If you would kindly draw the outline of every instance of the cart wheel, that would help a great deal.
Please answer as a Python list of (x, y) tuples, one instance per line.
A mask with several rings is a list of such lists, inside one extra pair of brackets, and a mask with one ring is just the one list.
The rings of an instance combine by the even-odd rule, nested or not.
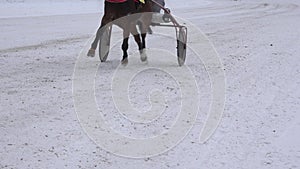
[(107, 26), (104, 31), (99, 41), (99, 57), (101, 61), (101, 62), (105, 62), (107, 59), (109, 53), (110, 47), (110, 43), (112, 28), (112, 26)]
[(187, 28), (185, 27), (181, 27), (179, 31), (179, 33), (177, 41), (177, 50), (178, 62), (179, 66), (183, 66), (185, 62), (186, 58), (186, 54), (187, 38)]

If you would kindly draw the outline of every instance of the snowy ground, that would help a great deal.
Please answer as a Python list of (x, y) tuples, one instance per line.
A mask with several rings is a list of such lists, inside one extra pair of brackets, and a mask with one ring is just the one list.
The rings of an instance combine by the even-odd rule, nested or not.
[[(300, 18), (300, 2), (296, 0), (240, 0), (236, 1), (224, 0), (192, 0), (188, 1), (180, 0), (166, 1), (176, 16), (190, 20), (202, 30), (212, 42), (219, 54), (224, 65), (227, 81), (225, 110), (219, 127), (211, 139), (205, 144), (198, 144), (198, 138), (206, 114), (200, 114), (192, 131), (177, 147), (159, 156), (145, 159), (132, 159), (119, 157), (105, 151), (92, 142), (81, 128), (74, 109), (72, 93), (72, 76), (77, 56), (89, 38), (95, 32), (103, 6), (101, 1), (71, 1), (0, 0), (0, 76), (1, 80), (0, 134), (0, 168), (82, 168), (121, 169), (158, 168), (199, 169), (204, 168), (219, 169), (250, 169), (254, 168), (265, 169), (295, 169), (300, 167), (300, 139), (299, 135), (300, 125), (300, 92), (299, 88), (300, 78), (300, 26), (297, 22)], [(140, 137), (144, 134), (149, 137), (158, 133), (163, 123), (155, 124), (148, 133), (142, 131), (143, 126), (130, 127), (130, 124), (114, 123), (118, 118), (109, 102), (108, 97), (102, 98), (109, 89), (105, 85), (113, 70), (119, 63), (121, 52), (118, 45), (113, 50), (108, 62), (100, 66), (96, 81), (99, 85), (96, 89), (96, 98), (100, 106), (107, 106), (108, 121), (118, 130), (124, 134)], [(202, 111), (206, 112), (210, 96), (209, 79), (202, 65), (199, 65), (190, 52), (186, 63), (197, 73), (195, 78), (200, 85)], [(146, 84), (134, 80), (132, 100), (137, 107), (146, 106), (138, 100), (140, 90)], [(164, 40), (156, 41), (158, 37), (154, 34), (148, 38), (149, 47), (169, 46)], [(158, 88), (161, 84), (173, 86), (165, 82), (168, 76), (154, 83)], [(172, 108), (167, 113), (165, 119), (172, 118)], [(135, 52), (136, 47), (131, 45), (130, 55)], [(171, 97), (177, 98), (172, 91), (166, 90)], [(150, 76), (156, 72), (146, 72)], [(174, 100), (175, 107), (178, 100)]]

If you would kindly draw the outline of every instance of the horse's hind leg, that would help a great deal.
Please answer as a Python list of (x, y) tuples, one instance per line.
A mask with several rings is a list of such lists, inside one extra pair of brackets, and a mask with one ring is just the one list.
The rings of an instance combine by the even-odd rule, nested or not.
[(95, 51), (97, 48), (99, 40), (102, 34), (103, 33), (101, 28), (103, 27), (100, 26), (97, 31), (96, 36), (91, 46), (91, 47), (88, 52), (87, 56), (92, 57), (96, 56), (95, 55)]
[(147, 60), (147, 56), (145, 52), (145, 50), (143, 50), (143, 42), (141, 41), (141, 37), (137, 30), (135, 25), (134, 24), (131, 30), (131, 32), (134, 37), (136, 43), (137, 43), (139, 50), (141, 59), (143, 62)]
[(147, 60), (146, 47), (146, 33), (142, 33), (141, 35), (142, 39), (142, 50), (140, 50), (141, 59), (142, 61), (146, 61)]
[(152, 14), (149, 14), (145, 13), (147, 14), (143, 14), (142, 18), (141, 16), (142, 24), (140, 28), (141, 30), (142, 44), (142, 48), (145, 49), (146, 47), (146, 36), (149, 29), (151, 29), (150, 27), (152, 19)]
[(142, 48), (140, 52), (141, 54), (141, 59), (142, 61), (146, 61), (147, 60), (146, 49), (146, 38), (147, 32), (150, 27), (151, 22), (152, 18), (152, 14), (148, 14), (146, 13), (145, 15), (144, 13), (140, 19), (142, 24), (140, 26), (141, 35), (142, 39)]
[(97, 48), (100, 38), (101, 37), (103, 33), (105, 28), (102, 27), (107, 26), (107, 24), (108, 24), (113, 21), (113, 16), (112, 16), (109, 14), (105, 14), (102, 19), (101, 24), (97, 31), (96, 36), (92, 44), (91, 43), (91, 47), (88, 52), (87, 56), (94, 57), (95, 55), (95, 51)]

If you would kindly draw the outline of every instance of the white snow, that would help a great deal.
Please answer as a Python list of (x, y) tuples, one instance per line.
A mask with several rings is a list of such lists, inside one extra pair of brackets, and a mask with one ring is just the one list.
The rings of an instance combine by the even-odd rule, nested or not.
[(56, 0), (29, 0), (11, 1), (1, 0), (0, 3), (0, 18), (22, 17), (43, 16), (61, 15), (74, 14), (96, 13), (100, 11), (101, 10), (103, 5), (100, 0), (91, 0), (87, 1), (81, 0), (60, 0), (62, 1)]
[[(103, 10), (103, 0), (40, 0), (0, 0), (0, 83), (0, 168), (99, 168), (111, 169), (124, 168), (129, 169), (152, 168), (167, 169), (200, 169), (204, 168), (217, 169), (250, 169), (254, 168), (265, 169), (296, 169), (300, 167), (300, 138), (299, 134), (300, 124), (300, 86), (300, 24), (296, 21), (300, 19), (300, 2), (296, 0), (174, 0), (167, 0), (167, 5), (175, 15), (188, 20), (199, 27), (208, 37), (214, 45), (224, 65), (227, 80), (225, 109), (221, 123), (211, 139), (205, 144), (198, 144), (199, 134), (206, 118), (211, 98), (209, 77), (204, 66), (191, 51), (188, 51), (187, 64), (194, 73), (200, 92), (200, 113), (192, 130), (178, 146), (169, 151), (158, 156), (144, 159), (134, 159), (119, 157), (105, 151), (90, 140), (81, 127), (74, 109), (72, 93), (72, 76), (77, 56), (89, 38), (95, 33)], [(143, 93), (143, 89), (151, 90), (151, 86), (155, 86), (168, 94), (170, 107), (162, 118), (149, 127), (139, 124), (132, 124), (122, 118), (115, 109), (111, 100), (110, 83), (111, 77), (121, 58), (120, 42), (115, 41), (117, 45), (113, 47), (107, 63), (100, 64), (96, 79), (96, 97), (98, 105), (107, 110), (104, 114), (109, 124), (120, 133), (137, 138), (154, 136), (170, 128), (179, 104), (176, 84), (167, 76), (154, 76), (161, 73), (154, 71), (145, 72), (145, 76), (136, 76), (130, 88), (132, 104), (134, 108), (145, 110), (149, 109), (148, 95)], [(148, 47), (175, 50), (172, 39), (158, 35), (159, 31), (166, 28), (153, 28), (156, 34), (148, 36)], [(128, 60), (135, 60), (136, 44), (131, 40)], [(115, 39), (118, 39), (119, 29), (115, 29)]]

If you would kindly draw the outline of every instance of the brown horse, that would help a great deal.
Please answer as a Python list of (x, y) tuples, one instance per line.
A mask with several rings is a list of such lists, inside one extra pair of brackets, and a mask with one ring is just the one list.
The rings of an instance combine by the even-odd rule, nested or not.
[[(129, 46), (128, 43), (130, 32), (133, 36), (138, 46), (142, 61), (146, 61), (147, 57), (145, 51), (146, 53), (146, 43), (145, 39), (146, 39), (147, 30), (151, 23), (152, 17), (149, 13), (145, 14), (147, 12), (152, 12), (152, 4), (151, 0), (145, 0), (145, 3), (138, 2), (133, 0), (128, 0), (124, 2), (114, 3), (110, 2), (113, 0), (106, 0), (105, 3), (104, 15), (102, 19), (101, 24), (96, 34), (96, 37), (92, 44), (90, 49), (87, 55), (93, 57), (95, 56), (95, 50), (97, 49), (98, 43), (102, 34), (104, 30), (102, 28), (108, 24), (114, 24), (118, 26), (123, 29), (123, 41), (122, 45), (123, 55), (122, 64), (128, 64), (128, 55), (127, 51)], [(138, 21), (142, 23), (141, 30), (140, 35), (137, 30), (136, 25)], [(129, 15), (131, 17), (124, 17)]]

